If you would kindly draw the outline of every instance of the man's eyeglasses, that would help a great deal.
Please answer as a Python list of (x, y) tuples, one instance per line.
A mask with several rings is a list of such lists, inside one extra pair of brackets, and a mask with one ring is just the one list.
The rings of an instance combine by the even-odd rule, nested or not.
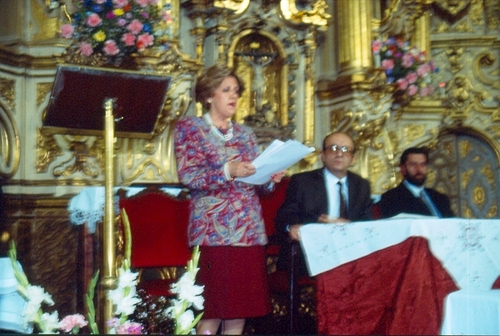
[(353, 151), (353, 149), (346, 146), (341, 146), (334, 144), (324, 148), (325, 151), (328, 151), (336, 153), (338, 151), (342, 152), (343, 153), (352, 153)]

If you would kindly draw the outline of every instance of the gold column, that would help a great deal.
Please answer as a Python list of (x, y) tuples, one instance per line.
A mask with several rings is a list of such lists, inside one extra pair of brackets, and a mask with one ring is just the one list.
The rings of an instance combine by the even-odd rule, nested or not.
[(103, 249), (102, 282), (101, 280), (102, 289), (100, 298), (102, 299), (103, 305), (102, 315), (103, 320), (100, 324), (100, 330), (105, 330), (105, 334), (110, 332), (106, 322), (111, 320), (113, 316), (113, 303), (108, 299), (107, 294), (109, 290), (115, 289), (117, 285), (116, 264), (115, 227), (115, 219), (113, 198), (114, 178), (114, 122), (113, 109), (114, 99), (107, 99), (104, 104), (105, 114), (105, 205), (105, 209), (103, 232)]
[(315, 39), (316, 35), (314, 31), (309, 31), (309, 33), (305, 39), (304, 44), (305, 44), (306, 68), (305, 75), (304, 120), (304, 143), (309, 146), (314, 145), (314, 132), (315, 126), (314, 122), (315, 110), (315, 104), (314, 100), (315, 92), (315, 78), (313, 70), (313, 61), (316, 49)]
[(336, 20), (338, 27), (338, 35), (339, 76), (362, 72), (365, 69), (372, 67), (371, 43), (372, 37), (371, 32), (372, 0), (338, 0), (334, 2), (336, 8), (334, 12), (337, 15)]
[(420, 49), (426, 51), (429, 59), (430, 59), (430, 54), (431, 50), (429, 29), (430, 25), (430, 12), (426, 10), (420, 17), (415, 20), (415, 33), (412, 37), (412, 45), (416, 46)]

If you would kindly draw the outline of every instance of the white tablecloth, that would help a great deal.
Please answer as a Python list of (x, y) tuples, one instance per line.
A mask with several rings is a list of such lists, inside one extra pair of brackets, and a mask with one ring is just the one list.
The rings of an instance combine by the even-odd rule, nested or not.
[(409, 218), (401, 216), (393, 219), (363, 222), (356, 222), (340, 226), (336, 225), (314, 224), (304, 225), (301, 229), (301, 244), (308, 264), (310, 275), (316, 275), (384, 248), (395, 245), (412, 236), (420, 236), (427, 239), (432, 253), (439, 260), (461, 289), (478, 290), (489, 290), (500, 274), (500, 220), (496, 219), (484, 220), (476, 220), (456, 218), (452, 219), (438, 219), (434, 217), (422, 218)]
[(445, 306), (445, 310), (441, 333), (444, 335), (500, 335), (500, 290), (481, 291), (472, 291), (462, 290), (450, 293), (446, 299)]

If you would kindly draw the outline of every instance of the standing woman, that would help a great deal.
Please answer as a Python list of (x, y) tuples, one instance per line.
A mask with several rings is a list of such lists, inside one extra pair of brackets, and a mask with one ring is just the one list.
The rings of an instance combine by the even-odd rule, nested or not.
[[(205, 303), (203, 319), (197, 324), (197, 334), (216, 334), (220, 326), (222, 334), (242, 334), (246, 318), (262, 316), (270, 312), (271, 307), (268, 288), (264, 246), (267, 242), (261, 207), (255, 185), (233, 180), (237, 177), (246, 177), (255, 173), (255, 168), (251, 163), (258, 155), (256, 136), (249, 127), (231, 122), (231, 118), (236, 112), (238, 100), (243, 90), (243, 83), (232, 70), (222, 65), (215, 65), (204, 70), (198, 78), (195, 89), (196, 100), (208, 111), (201, 117), (187, 117), (179, 120), (175, 127), (174, 136), (175, 151), (179, 178), (181, 182), (189, 188), (191, 196), (188, 236), (190, 246), (200, 245), (200, 257), (198, 283), (205, 286), (204, 291)], [(279, 182), (285, 173), (281, 173), (273, 178), (273, 182)]]

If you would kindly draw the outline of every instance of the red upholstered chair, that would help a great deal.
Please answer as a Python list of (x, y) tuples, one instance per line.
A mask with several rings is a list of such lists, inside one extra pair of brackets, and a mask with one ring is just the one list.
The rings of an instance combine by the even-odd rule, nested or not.
[(288, 186), (289, 178), (285, 177), (280, 183), (276, 184), (275, 190), (273, 192), (260, 195), (260, 199), (265, 227), (269, 242), (266, 252), (269, 257), (277, 257), (281, 246), (280, 242), (281, 238), (275, 227), (274, 222), (276, 215), (278, 209), (284, 200), (287, 186)]
[(183, 271), (191, 257), (191, 252), (188, 245), (187, 232), (189, 213), (189, 200), (174, 197), (156, 188), (149, 187), (137, 194), (128, 198), (121, 195), (119, 203), (121, 209), (125, 209), (130, 223), (132, 240), (131, 249), (131, 267), (139, 271), (138, 289), (144, 289), (147, 294), (155, 296), (170, 296), (170, 284), (178, 279), (178, 275)]
[[(277, 294), (287, 297), (287, 307), (288, 313), (287, 332), (291, 334), (295, 334), (297, 330), (297, 322), (300, 300), (300, 288), (307, 286), (314, 286), (314, 281), (308, 277), (299, 277), (294, 275), (293, 268), (288, 271), (276, 270), (275, 266), (283, 240), (288, 238), (286, 236), (276, 231), (274, 223), (277, 210), (284, 201), (289, 179), (288, 176), (276, 185), (276, 189), (272, 193), (260, 195), (260, 198), (264, 220), (269, 242), (267, 247), (268, 265), (269, 276), (268, 277), (271, 294)], [(298, 244), (294, 248), (301, 248)]]

